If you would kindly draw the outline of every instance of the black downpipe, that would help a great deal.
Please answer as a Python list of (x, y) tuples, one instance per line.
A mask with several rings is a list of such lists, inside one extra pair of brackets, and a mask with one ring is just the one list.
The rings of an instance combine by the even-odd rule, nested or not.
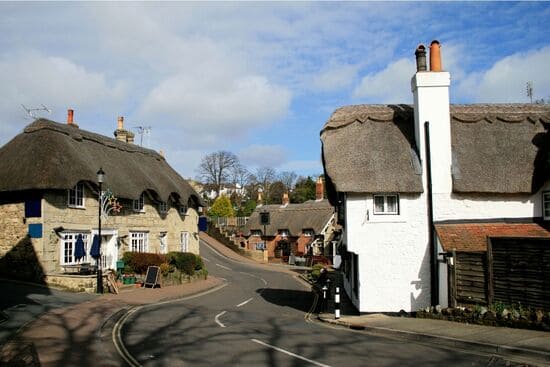
[(435, 233), (433, 211), (433, 201), (432, 180), (431, 157), (429, 123), (427, 120), (424, 125), (425, 135), (425, 148), (427, 172), (427, 200), (428, 216), (429, 238), (430, 257), (431, 293), (431, 305), (436, 306), (439, 302), (439, 286), (438, 257), (437, 248), (435, 244)]

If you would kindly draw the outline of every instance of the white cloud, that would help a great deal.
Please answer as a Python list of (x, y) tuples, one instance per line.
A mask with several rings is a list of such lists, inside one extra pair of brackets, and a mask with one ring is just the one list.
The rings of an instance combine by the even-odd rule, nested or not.
[(324, 91), (332, 91), (348, 87), (356, 76), (359, 67), (355, 65), (345, 65), (331, 65), (323, 70), (318, 74), (313, 77), (313, 86), (318, 89)]
[(412, 103), (412, 95), (410, 89), (410, 79), (417, 69), (412, 58), (407, 59), (403, 58), (390, 64), (383, 70), (377, 73), (369, 74), (362, 78), (360, 83), (353, 92), (353, 98), (357, 99), (362, 103)]
[(25, 118), (28, 118), (21, 107), (22, 104), (29, 108), (35, 108), (44, 105), (52, 109), (55, 116), (49, 116), (46, 112), (42, 112), (41, 116), (64, 121), (66, 108), (74, 108), (77, 112), (76, 118), (78, 122), (78, 111), (87, 110), (90, 114), (99, 108), (102, 112), (113, 108), (126, 97), (127, 89), (125, 82), (115, 81), (110, 81), (101, 73), (94, 72), (63, 57), (48, 56), (35, 52), (28, 51), (15, 54), (9, 54), (0, 59), (0, 102), (1, 118), (3, 127), (0, 131), (0, 142), (12, 137), (3, 134), (13, 134), (14, 129), (7, 126), (13, 125), (20, 127)]
[(279, 167), (287, 161), (286, 147), (278, 145), (264, 145), (254, 144), (240, 150), (238, 155), (243, 164), (254, 167), (270, 167), (275, 169)]
[(175, 75), (165, 80), (150, 92), (143, 102), (139, 115), (146, 119), (158, 121), (164, 123), (173, 123), (183, 128), (188, 132), (212, 134), (218, 135), (220, 140), (228, 135), (242, 134), (243, 130), (252, 127), (264, 126), (285, 115), (290, 107), (291, 94), (286, 88), (272, 84), (266, 77), (255, 75), (230, 75), (220, 66), (206, 74), (192, 73)]
[(550, 73), (548, 73), (548, 65), (550, 65), (550, 47), (543, 48), (525, 53), (517, 53), (499, 60), (489, 70), (468, 74), (457, 86), (457, 92), (460, 98), (480, 103), (524, 103), (529, 101), (526, 92), (526, 83), (532, 80), (534, 88), (534, 99), (542, 98), (546, 99), (550, 97)]

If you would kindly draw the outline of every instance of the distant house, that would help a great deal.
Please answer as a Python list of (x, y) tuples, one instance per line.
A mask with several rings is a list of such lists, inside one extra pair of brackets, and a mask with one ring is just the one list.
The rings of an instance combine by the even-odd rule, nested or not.
[[(533, 104), (499, 104), (449, 105), (450, 73), (441, 71), (438, 41), (431, 45), (430, 71), (426, 71), (426, 52), (422, 44), (417, 50), (417, 71), (411, 82), (415, 105), (368, 105), (346, 106), (336, 110), (321, 131), (322, 153), (329, 199), (337, 207), (339, 224), (343, 226), (341, 248), (346, 291), (360, 311), (414, 311), (430, 305), (453, 305), (463, 302), (490, 303), (497, 300), (507, 303), (517, 300), (520, 288), (525, 289), (526, 282), (514, 284), (515, 280), (497, 278), (497, 261), (513, 257), (510, 239), (514, 239), (519, 252), (529, 253), (535, 277), (544, 274), (543, 264), (534, 262), (535, 257), (550, 259), (550, 131), (550, 106)], [(550, 299), (548, 292), (537, 282), (528, 282), (537, 299)], [(518, 269), (518, 265), (509, 264), (506, 269)], [(527, 302), (539, 302), (530, 297)]]
[(274, 262), (288, 261), (290, 256), (319, 255), (333, 256), (334, 252), (333, 246), (335, 213), (334, 209), (327, 200), (323, 198), (323, 183), (320, 177), (317, 183), (317, 199), (300, 204), (290, 204), (288, 194), (284, 194), (282, 205), (260, 205), (254, 210), (244, 228), (244, 236), (248, 238), (248, 250), (266, 249), (269, 261)]
[[(100, 168), (105, 172), (105, 181), (102, 186), (104, 199), (102, 226), (102, 268), (116, 269), (116, 263), (126, 251), (165, 253), (175, 251), (199, 252), (197, 231), (198, 209), (201, 203), (198, 195), (184, 179), (156, 152), (133, 144), (133, 133), (124, 129), (123, 118), (119, 119), (114, 139), (80, 129), (73, 120), (72, 110), (69, 110), (67, 125), (43, 119), (36, 120), (0, 149), (0, 259), (13, 258), (20, 248), (30, 249), (47, 282), (63, 284), (62, 274), (72, 265), (89, 262), (96, 263), (89, 255), (93, 238), (98, 232), (98, 217), (99, 213), (97, 173)], [(75, 257), (75, 243), (79, 237), (83, 240), (87, 252), (82, 260)], [(10, 272), (4, 260), (2, 272)], [(123, 205), (119, 213), (112, 211), (119, 205)]]

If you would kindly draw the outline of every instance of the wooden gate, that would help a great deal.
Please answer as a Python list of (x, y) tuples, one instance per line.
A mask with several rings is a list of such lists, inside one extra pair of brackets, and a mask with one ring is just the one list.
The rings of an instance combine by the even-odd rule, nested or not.
[(550, 240), (537, 238), (493, 238), (488, 241), (487, 255), (488, 261), (488, 276), (489, 280), (488, 299), (490, 303), (501, 302), (508, 305), (515, 304), (550, 310)]

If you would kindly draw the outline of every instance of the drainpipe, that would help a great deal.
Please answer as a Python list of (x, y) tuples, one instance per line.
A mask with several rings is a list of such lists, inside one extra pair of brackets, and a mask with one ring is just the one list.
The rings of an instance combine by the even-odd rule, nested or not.
[(432, 172), (431, 167), (430, 141), (429, 132), (429, 123), (427, 120), (424, 125), (425, 131), (425, 148), (427, 172), (427, 198), (428, 220), (429, 238), (430, 260), (431, 293), (431, 305), (436, 306), (439, 302), (439, 272), (437, 259), (438, 259), (437, 247), (435, 243), (434, 221), (433, 210)]

